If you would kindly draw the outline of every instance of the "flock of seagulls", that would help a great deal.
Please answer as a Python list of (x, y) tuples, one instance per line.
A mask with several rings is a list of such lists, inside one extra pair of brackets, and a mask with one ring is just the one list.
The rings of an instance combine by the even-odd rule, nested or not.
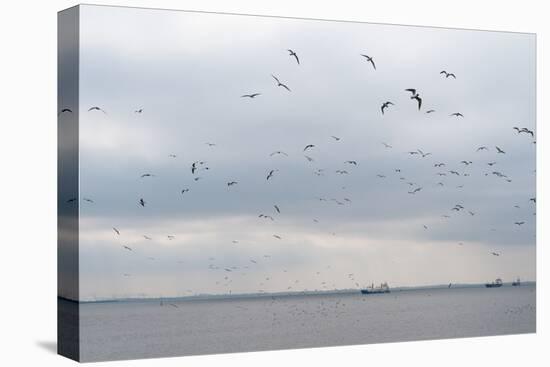
[[(208, 269), (214, 271), (220, 271), (224, 275), (216, 284), (230, 287), (232, 280), (231, 275), (257, 265), (261, 262), (270, 260), (271, 255), (266, 254), (261, 258), (251, 258), (246, 266), (238, 266), (222, 264), (217, 264), (214, 257), (209, 258), (210, 263)], [(433, 173), (441, 178), (450, 175), (466, 177), (471, 174), (455, 169), (443, 170), (450, 162), (437, 162), (432, 165), (437, 171)], [(401, 168), (394, 168), (394, 172), (409, 188), (406, 192), (412, 196), (421, 195), (425, 186), (420, 186), (403, 176)], [(210, 169), (206, 161), (198, 160), (191, 163), (190, 171), (194, 181), (198, 181), (202, 178), (199, 173)], [(338, 169), (333, 172), (339, 175), (352, 175), (352, 170), (360, 165), (359, 159), (349, 159), (342, 162), (349, 169)], [(274, 213), (259, 213), (258, 218), (274, 222), (283, 213), (279, 204), (273, 204)], [(415, 102), (418, 111), (422, 111), (423, 101), (416, 88), (408, 88), (403, 91), (410, 93), (410, 99)], [(317, 199), (322, 202), (332, 202), (338, 206), (352, 205), (352, 200), (348, 198), (335, 198), (321, 197)], [(412, 157), (416, 156), (425, 159), (435, 155), (419, 148), (405, 152)], [(472, 208), (467, 209), (461, 204), (457, 204), (449, 210), (458, 214), (463, 211), (473, 217), (478, 213)], [(520, 135), (524, 134), (534, 138), (534, 132), (529, 128), (512, 127)], [(291, 89), (276, 76), (271, 74), (277, 86), (291, 93)], [(493, 175), (511, 182), (511, 178), (498, 171), (485, 172), (485, 176)], [(383, 116), (394, 104), (390, 101), (386, 101), (379, 107)], [(302, 153), (315, 152), (317, 148), (315, 144), (308, 143), (302, 148)], [(275, 177), (279, 169), (268, 169), (264, 180), (269, 181)], [(252, 100), (263, 94), (259, 92), (241, 94), (240, 97)], [(269, 157), (280, 156), (290, 158), (289, 154), (281, 150), (270, 152)], [(299, 67), (301, 59), (294, 50), (288, 49), (289, 56), (293, 58)], [(466, 168), (476, 164), (472, 159), (465, 159), (457, 163)], [(376, 65), (372, 56), (360, 54), (372, 67), (376, 72)], [(97, 106), (93, 106), (88, 109), (89, 113), (98, 112), (108, 115), (105, 110)], [(444, 70), (439, 73), (446, 78), (456, 79), (456, 74)], [(489, 146), (480, 146), (474, 152), (479, 154), (490, 151)], [(343, 144), (342, 137), (331, 135), (326, 138), (332, 139), (334, 143)], [(323, 176), (328, 173), (324, 168), (318, 168), (313, 173), (317, 176)], [(155, 173), (147, 172), (141, 174), (140, 178), (145, 179), (156, 177)], [(143, 208), (147, 208), (147, 201), (142, 197), (137, 199), (138, 205)], [(136, 253), (134, 248), (125, 243), (121, 245), (124, 251)], [(226, 184), (228, 189), (239, 184), (239, 180), (228, 180)], [(348, 278), (356, 288), (361, 286), (351, 273)], [(115, 236), (119, 237), (123, 236), (123, 232), (117, 227), (112, 227)], [(274, 274), (262, 280), (258, 285), (262, 287), (272, 279)], [(284, 241), (286, 236), (276, 233), (271, 236), (279, 241)], [(381, 142), (385, 150), (392, 150), (395, 146), (385, 142)], [(523, 219), (513, 222), (514, 226), (520, 227), (527, 222)], [(286, 290), (292, 290), (301, 281), (297, 278)], [(495, 146), (495, 154), (507, 154), (501, 147)], [(375, 176), (381, 180), (389, 179), (387, 174), (379, 173)], [(454, 112), (448, 116), (464, 118), (462, 112)], [(329, 284), (325, 281), (320, 283), (320, 289), (329, 289)], [(63, 108), (58, 114), (73, 113), (70, 108)], [(191, 188), (182, 188), (180, 194), (185, 195), (190, 193)], [(433, 227), (422, 223), (423, 231), (428, 231)], [(490, 255), (497, 257), (501, 256), (501, 252), (491, 251)], [(433, 186), (444, 187), (447, 183), (439, 181)], [(308, 162), (315, 162), (314, 157), (304, 155)], [(144, 109), (140, 108), (133, 111), (137, 114), (144, 114)], [(216, 143), (206, 142), (207, 147), (216, 148)], [(70, 198), (65, 201), (70, 204), (76, 202), (77, 198)], [(82, 197), (83, 201), (93, 204), (93, 199)], [(491, 161), (485, 164), (490, 167), (497, 164), (497, 161)], [(452, 219), (448, 213), (444, 213), (440, 216), (446, 219)], [(240, 241), (232, 238), (231, 243), (239, 246)], [(166, 235), (167, 240), (175, 240), (175, 235)], [(437, 111), (431, 108), (424, 113), (431, 114)], [(536, 205), (536, 198), (525, 199)], [(150, 241), (154, 238), (144, 234), (143, 238)], [(124, 272), (123, 277), (131, 277), (130, 273)], [(178, 158), (176, 154), (170, 154), (169, 158)], [(319, 223), (318, 218), (312, 218), (313, 222)], [(149, 261), (158, 259), (148, 256)], [(456, 187), (461, 189), (464, 184)], [(257, 290), (263, 293), (263, 288)], [(465, 244), (460, 242), (460, 247)]]

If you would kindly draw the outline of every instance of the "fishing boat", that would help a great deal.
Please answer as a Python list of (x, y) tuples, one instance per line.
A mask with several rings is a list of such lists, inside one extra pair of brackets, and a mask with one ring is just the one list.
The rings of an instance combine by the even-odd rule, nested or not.
[(520, 286), (521, 284), (520, 278), (518, 277), (513, 283), (512, 281), (512, 286)]
[(485, 286), (488, 288), (494, 288), (501, 287), (503, 284), (501, 279), (499, 278), (497, 278), (494, 282), (490, 283), (486, 283)]
[(362, 294), (373, 294), (390, 293), (390, 289), (387, 283), (385, 282), (380, 284), (380, 286), (376, 287), (375, 288), (374, 283), (369, 287), (360, 290)]

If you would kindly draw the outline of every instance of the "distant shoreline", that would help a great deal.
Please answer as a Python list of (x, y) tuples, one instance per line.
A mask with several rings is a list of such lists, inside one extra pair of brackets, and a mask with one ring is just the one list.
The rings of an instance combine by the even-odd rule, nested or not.
[[(311, 296), (328, 295), (355, 294), (359, 293), (360, 289), (334, 289), (336, 290), (316, 291), (273, 292), (271, 293), (264, 292), (248, 293), (224, 294), (199, 294), (187, 296), (151, 297), (137, 297), (109, 298), (93, 300), (76, 300), (61, 296), (58, 296), (58, 300), (81, 304), (115, 303), (134, 302), (143, 302), (162, 301), (166, 302), (185, 301), (218, 300), (229, 300), (258, 298), (281, 297)], [(392, 292), (414, 291), (427, 290), (436, 290), (449, 289), (448, 284), (440, 284), (436, 285), (416, 286), (404, 286), (391, 288)], [(484, 288), (486, 283), (468, 283), (460, 284), (452, 284), (452, 289), (463, 288)], [(536, 286), (536, 281), (523, 281), (521, 286)], [(512, 287), (512, 282), (503, 283), (503, 287)]]

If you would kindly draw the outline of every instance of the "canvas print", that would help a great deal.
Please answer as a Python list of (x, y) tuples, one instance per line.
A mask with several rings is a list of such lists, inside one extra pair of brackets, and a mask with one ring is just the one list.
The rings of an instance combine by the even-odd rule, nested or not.
[(59, 353), (79, 361), (95, 361), (300, 348), (527, 333), (535, 333), (536, 315), (536, 164), (536, 36), (532, 34), (103, 6), (82, 5), (59, 12), (59, 189), (58, 198), (59, 216)]

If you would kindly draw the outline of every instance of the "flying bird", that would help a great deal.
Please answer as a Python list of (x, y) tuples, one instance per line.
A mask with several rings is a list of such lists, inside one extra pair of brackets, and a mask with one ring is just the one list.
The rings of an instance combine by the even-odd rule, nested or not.
[(383, 144), (385, 148), (392, 148), (392, 146), (384, 142), (381, 143)]
[(117, 235), (120, 235), (120, 231), (116, 228), (114, 227), (112, 228)]
[(143, 174), (140, 176), (141, 178), (148, 177), (154, 177), (155, 175), (150, 173), (147, 173)]
[(282, 237), (278, 235), (274, 235), (272, 236), (280, 240), (281, 238), (282, 240)]
[(143, 112), (143, 108), (141, 108), (139, 109), (134, 111), (134, 113), (142, 114), (141, 113)]
[(296, 60), (296, 61), (299, 66), (300, 62), (299, 59), (297, 55), (293, 50), (290, 49), (286, 50), (289, 52), (289, 56), (293, 56)]
[(421, 100), (420, 96), (415, 89), (411, 88), (407, 89), (404, 90), (410, 92), (411, 92), (412, 95), (411, 95), (410, 99), (414, 99), (417, 100), (418, 104), (418, 110), (422, 109), (421, 108), (422, 102), (422, 98)]
[(505, 154), (505, 151), (504, 151), (500, 148), (497, 146), (495, 146), (495, 147), (497, 151), (497, 153), (504, 154)]
[(183, 194), (190, 191), (190, 189), (188, 188), (183, 189), (181, 190), (181, 194)]
[(342, 139), (333, 135), (331, 136), (335, 141), (339, 141)]
[(64, 108), (58, 113), (58, 117), (59, 116), (64, 113), (67, 112), (72, 114), (74, 112), (70, 109), (68, 108)]
[(283, 155), (288, 156), (288, 154), (282, 151), (276, 151), (272, 153), (271, 152), (270, 156), (279, 155)]
[(94, 203), (95, 202), (91, 199), (87, 198), (83, 198), (83, 200), (90, 203)]
[(278, 171), (276, 170), (271, 170), (268, 175), (267, 174), (266, 180), (268, 180), (273, 176), (274, 172)]
[(274, 207), (278, 214), (279, 213), (280, 215), (281, 211), (280, 213), (280, 208), (276, 205), (274, 205)]
[(489, 149), (485, 146), (480, 146), (482, 147), (478, 147), (476, 151), (476, 152), (484, 150), (488, 150)]
[(391, 105), (395, 105), (391, 102), (389, 101), (387, 101), (382, 104), (381, 109), (382, 114), (384, 114), (385, 109), (389, 107)]
[(231, 181), (227, 183), (228, 188), (229, 187), (237, 184), (239, 183), (236, 181)]
[(312, 144), (308, 144), (310, 145), (306, 145), (303, 150), (304, 151), (306, 151), (308, 149), (313, 148), (316, 146)]
[(281, 83), (277, 77), (272, 74), (271, 75), (275, 80), (277, 82), (277, 86), (279, 86), (283, 87), (288, 91), (290, 92), (291, 91), (285, 84)]
[(107, 113), (102, 109), (100, 107), (94, 106), (92, 108), (91, 106), (88, 110), (88, 112), (96, 110), (99, 111), (103, 112), (105, 114)]
[(526, 222), (522, 221), (519, 221), (521, 222), (514, 222), (514, 224), (520, 226), (524, 224)]
[(454, 112), (456, 113), (452, 113), (450, 116), (460, 117), (464, 117), (462, 113), (458, 112)]
[(353, 160), (347, 160), (349, 161), (345, 161), (344, 163), (353, 165), (357, 166), (357, 162)]
[(430, 114), (436, 112), (434, 109), (429, 109), (431, 110), (427, 110), (426, 113), (426, 114)]
[(450, 76), (454, 78), (455, 80), (456, 78), (455, 74), (447, 72), (447, 71), (444, 70), (440, 72), (440, 74), (444, 74), (446, 78), (449, 78)]
[(123, 248), (129, 251), (133, 251), (134, 250), (130, 247), (125, 245), (123, 245)]
[(423, 157), (421, 158), (425, 158), (427, 156), (433, 154), (431, 153), (425, 153), (419, 149), (417, 149), (418, 153), (421, 153), (419, 154)]
[(142, 207), (145, 207), (146, 202), (145, 202), (143, 198), (140, 198), (139, 203)]
[(367, 55), (363, 54), (360, 55), (366, 58), (366, 61), (371, 63), (374, 69), (375, 70), (376, 70), (376, 66), (374, 60), (372, 59), (374, 58)]
[(251, 94), (247, 94), (241, 95), (241, 98), (245, 98), (245, 97), (253, 99), (254, 98), (262, 94), (260, 93), (253, 93)]
[(422, 187), (417, 187), (419, 188), (416, 188), (412, 191), (407, 192), (410, 194), (414, 194), (422, 190)]

